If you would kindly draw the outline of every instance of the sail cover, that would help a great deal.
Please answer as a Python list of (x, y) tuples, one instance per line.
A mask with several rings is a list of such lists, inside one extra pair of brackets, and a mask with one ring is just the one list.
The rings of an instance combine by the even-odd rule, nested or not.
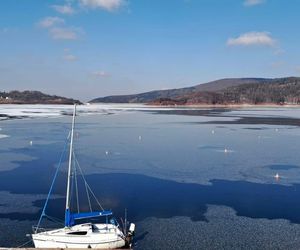
[(65, 213), (65, 226), (68, 227), (72, 226), (75, 224), (75, 220), (90, 218), (106, 216), (109, 216), (113, 214), (112, 211), (108, 210), (98, 211), (91, 212), (75, 213), (71, 213), (69, 209), (67, 209)]

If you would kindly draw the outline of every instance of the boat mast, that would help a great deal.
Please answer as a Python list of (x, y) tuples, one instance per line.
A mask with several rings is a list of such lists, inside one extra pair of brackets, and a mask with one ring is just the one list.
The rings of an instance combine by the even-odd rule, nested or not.
[(65, 225), (68, 226), (69, 226), (70, 222), (70, 194), (71, 176), (72, 159), (73, 151), (73, 144), (74, 128), (76, 112), (76, 104), (74, 104), (73, 116), (72, 123), (71, 135), (70, 146), (69, 156), (68, 173), (67, 185), (66, 202), (66, 208), (65, 221)]

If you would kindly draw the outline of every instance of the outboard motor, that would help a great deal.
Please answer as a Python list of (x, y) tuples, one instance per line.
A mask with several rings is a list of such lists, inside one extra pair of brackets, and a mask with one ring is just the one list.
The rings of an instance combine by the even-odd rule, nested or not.
[(129, 227), (128, 232), (126, 236), (126, 246), (131, 248), (133, 243), (133, 239), (135, 232), (135, 224), (133, 223), (131, 223)]
[(130, 237), (134, 236), (135, 232), (135, 224), (133, 223), (131, 223), (128, 231), (128, 236), (132, 236)]

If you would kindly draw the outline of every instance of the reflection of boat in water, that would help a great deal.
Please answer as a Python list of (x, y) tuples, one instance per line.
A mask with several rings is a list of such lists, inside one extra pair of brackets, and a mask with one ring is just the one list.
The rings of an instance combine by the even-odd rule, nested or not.
[[(57, 169), (44, 207), (38, 224), (34, 229), (32, 236), (33, 241), (36, 248), (91, 248), (108, 249), (115, 248), (130, 247), (135, 228), (135, 224), (131, 223), (127, 234), (127, 226), (126, 217), (123, 230), (121, 229), (115, 219), (108, 219), (112, 215), (112, 211), (103, 209), (90, 187), (87, 183), (73, 151), (73, 146), (74, 128), (76, 112), (76, 106), (74, 106), (74, 110), (70, 140), (70, 145), (68, 171), (65, 216), (64, 227), (52, 230), (44, 230), (40, 228), (40, 224), (43, 217), (51, 218), (45, 212), (47, 205), (60, 165)], [(90, 210), (89, 212), (79, 212), (79, 205), (77, 175), (78, 170), (81, 173), (86, 191)], [(90, 223), (76, 224), (76, 221), (81, 220), (88, 220), (97, 217), (105, 217), (105, 223)], [(71, 198), (74, 190), (75, 190), (77, 206), (77, 212), (75, 213), (71, 211)], [(100, 208), (100, 211), (92, 211), (91, 198), (95, 199)]]

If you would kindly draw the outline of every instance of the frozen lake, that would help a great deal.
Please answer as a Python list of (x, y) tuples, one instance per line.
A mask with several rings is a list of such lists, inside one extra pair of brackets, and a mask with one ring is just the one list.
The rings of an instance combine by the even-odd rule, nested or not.
[[(77, 156), (91, 186), (104, 207), (114, 211), (116, 218), (123, 216), (124, 209), (128, 208), (128, 218), (137, 224), (136, 249), (230, 249), (234, 248), (255, 249), (300, 249), (300, 158), (299, 154), (300, 122), (300, 108), (248, 108), (238, 109), (164, 108), (139, 105), (79, 105), (76, 127), (75, 144)], [(6, 237), (0, 237), (0, 246), (18, 246), (28, 239), (24, 236), (31, 232), (31, 226), (36, 224), (53, 176), (70, 127), (72, 106), (30, 105), (0, 105), (0, 232), (6, 232)], [(60, 173), (60, 181), (55, 190), (55, 195), (50, 202), (48, 213), (63, 220), (65, 180), (65, 170)], [(277, 173), (281, 178), (275, 179)]]

